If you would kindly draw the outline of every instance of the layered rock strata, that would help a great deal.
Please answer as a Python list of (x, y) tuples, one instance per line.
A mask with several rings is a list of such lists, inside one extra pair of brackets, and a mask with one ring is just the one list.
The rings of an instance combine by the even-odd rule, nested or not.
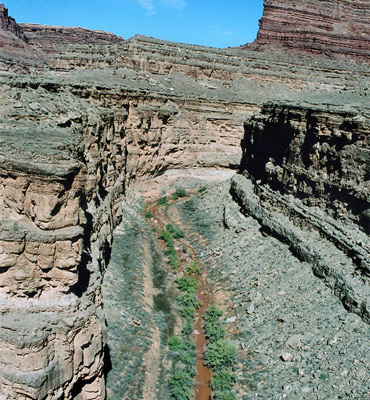
[(36, 24), (29, 24), (21, 23), (19, 26), (29, 45), (38, 48), (47, 54), (54, 53), (58, 53), (61, 46), (68, 44), (110, 44), (124, 41), (122, 40), (124, 39), (113, 34), (102, 31), (91, 30), (78, 27), (61, 27)]
[(301, 1), (279, 0), (264, 0), (264, 10), (256, 40), (252, 45), (258, 48), (281, 48), (299, 51), (308, 54), (325, 54), (333, 56), (353, 57), (368, 63), (370, 54), (370, 36), (369, 32), (370, 12), (369, 3), (365, 0), (323, 0), (315, 1), (307, 0)]
[[(370, 209), (370, 160), (369, 145), (370, 135), (369, 110), (359, 109), (334, 110), (327, 108), (318, 109), (313, 107), (305, 108), (272, 104), (264, 107), (260, 114), (253, 116), (245, 125), (244, 157), (242, 168), (248, 170), (253, 177), (269, 183), (271, 187), (301, 198), (305, 203), (319, 207), (338, 219), (349, 217), (359, 223), (368, 234), (370, 229), (366, 216)], [(280, 136), (276, 141), (276, 134)]]
[[(367, 256), (368, 202), (368, 109), (365, 100), (369, 93), (369, 68), (365, 65), (317, 59), (288, 57), (283, 53), (268, 54), (250, 51), (220, 50), (167, 42), (139, 36), (123, 43), (109, 36), (91, 35), (105, 44), (67, 44), (79, 38), (82, 32), (64, 29), (60, 38), (56, 28), (39, 28), (44, 36), (38, 45), (51, 54), (46, 58), (35, 56), (41, 53), (12, 32), (13, 22), (9, 20), (4, 36), (19, 44), (18, 53), (2, 51), (1, 58), (0, 179), (1, 238), (0, 259), (0, 341), (1, 355), (0, 393), (6, 399), (101, 399), (105, 398), (104, 367), (106, 332), (102, 304), (101, 285), (110, 255), (113, 229), (121, 218), (120, 205), (128, 186), (159, 176), (169, 170), (236, 170), (241, 165), (254, 179), (270, 184), (272, 188), (299, 198), (303, 205), (322, 206), (332, 219), (323, 226), (318, 215), (298, 206), (289, 212), (289, 198), (281, 198), (267, 186), (255, 188), (273, 204), (280, 203), (279, 212), (300, 215), (303, 222), (310, 216), (310, 223), (350, 258), (355, 258), (354, 274), (361, 272), (361, 280), (365, 280), (368, 272)], [(347, 296), (340, 296), (346, 306), (367, 321), (364, 295), (356, 290)], [(330, 283), (341, 276), (342, 272), (328, 270), (318, 254), (305, 251), (306, 256), (321, 262), (317, 271)], [(355, 224), (356, 235), (352, 235), (333, 223), (333, 217)], [(44, 44), (46, 35), (55, 35), (51, 48)], [(23, 56), (30, 47), (35, 54), (26, 60)]]
[(43, 54), (37, 51), (27, 44), (27, 39), (18, 23), (16, 23), (14, 19), (8, 15), (8, 11), (3, 4), (0, 4), (0, 66), (1, 70), (10, 70), (18, 72), (34, 71), (44, 69), (46, 65)]

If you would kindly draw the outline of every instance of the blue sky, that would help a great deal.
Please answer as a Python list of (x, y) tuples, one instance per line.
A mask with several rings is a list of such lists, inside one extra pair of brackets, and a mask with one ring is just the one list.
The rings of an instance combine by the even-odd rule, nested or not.
[(114, 33), (127, 39), (136, 34), (141, 34), (167, 40), (216, 47), (238, 46), (253, 41), (256, 36), (258, 28), (258, 21), (262, 15), (264, 0), (97, 0), (3, 0), (11, 16), (15, 18), (17, 22), (29, 22), (53, 25), (74, 26), (80, 26), (91, 29), (99, 29)]

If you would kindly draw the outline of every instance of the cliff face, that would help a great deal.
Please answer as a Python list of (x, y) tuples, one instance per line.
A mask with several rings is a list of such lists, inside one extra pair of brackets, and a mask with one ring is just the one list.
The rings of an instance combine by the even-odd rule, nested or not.
[(16, 23), (14, 19), (8, 15), (8, 11), (3, 4), (0, 4), (0, 66), (1, 70), (12, 70), (16, 72), (34, 71), (45, 67), (44, 55), (27, 44), (27, 39), (18, 23)]
[(264, 0), (264, 10), (257, 38), (253, 46), (260, 48), (268, 47), (272, 49), (281, 48), (294, 50), (309, 54), (319, 54), (354, 57), (368, 62), (370, 53), (370, 34), (368, 29), (370, 21), (370, 7), (367, 0), (323, 0), (313, 1), (309, 0), (299, 1), (277, 0)]
[(0, 4), (0, 29), (11, 33), (23, 40), (26, 41), (25, 35), (23, 34), (22, 30), (18, 24), (16, 23), (15, 19), (11, 17), (8, 15), (8, 11), (5, 7), (4, 4)]
[[(325, 215), (351, 225), (350, 235), (337, 235), (347, 228), (332, 228), (332, 220), (315, 216), (313, 226), (353, 257), (364, 278), (368, 275), (368, 247), (363, 239), (369, 225), (369, 109), (368, 104), (370, 71), (367, 65), (291, 56), (281, 53), (213, 49), (168, 42), (139, 36), (125, 42), (113, 35), (79, 29), (22, 25), (26, 40), (3, 9), (1, 34), (7, 41), (1, 52), (0, 119), (0, 350), (0, 393), (4, 399), (105, 399), (104, 369), (107, 337), (102, 304), (101, 286), (110, 256), (114, 226), (123, 218), (120, 205), (128, 187), (160, 176), (167, 171), (190, 169), (204, 173), (211, 168), (214, 174), (240, 169), (265, 186), (245, 191), (236, 179), (233, 184), (234, 196), (248, 203), (248, 197), (258, 202), (257, 191), (275, 206), (282, 193), (281, 209), (289, 209), (292, 195), (306, 206), (320, 207)], [(340, 271), (333, 273), (322, 262), (319, 272), (333, 286), (333, 275), (348, 292), (345, 305), (368, 321), (365, 295), (351, 292)], [(292, 234), (253, 203), (250, 207), (269, 229), (291, 240)], [(303, 246), (306, 259), (320, 260), (320, 254), (312, 254)], [(310, 213), (304, 208), (303, 219)]]
[(108, 44), (122, 42), (122, 38), (110, 33), (86, 29), (79, 27), (61, 27), (33, 24), (21, 24), (19, 26), (24, 35), (27, 39), (28, 44), (40, 49), (47, 54), (53, 53), (57, 53), (62, 45), (78, 43), (79, 44)]
[[(369, 143), (370, 135), (368, 118), (354, 111), (335, 111), (328, 109), (301, 108), (275, 105), (271, 104), (263, 108), (261, 114), (255, 116), (245, 124), (245, 140), (244, 144), (245, 154), (243, 165), (255, 178), (267, 182), (274, 188), (301, 198), (311, 205), (317, 205), (339, 219), (350, 212), (351, 218), (362, 224), (364, 229), (368, 229), (368, 222), (364, 217), (370, 208), (370, 185), (369, 176), (370, 164)], [(279, 140), (274, 137), (278, 132)]]

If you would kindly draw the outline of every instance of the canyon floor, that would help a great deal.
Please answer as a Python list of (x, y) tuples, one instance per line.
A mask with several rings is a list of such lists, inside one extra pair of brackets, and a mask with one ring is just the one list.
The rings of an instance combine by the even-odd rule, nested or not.
[[(238, 347), (238, 356), (233, 368), (236, 375), (235, 391), (238, 399), (367, 399), (370, 394), (369, 325), (358, 315), (348, 312), (324, 280), (314, 274), (314, 264), (297, 257), (288, 244), (264, 228), (253, 215), (246, 213), (232, 193), (232, 180), (240, 185), (253, 183), (241, 175), (219, 183), (209, 183), (207, 191), (163, 207), (171, 221), (185, 230), (187, 239), (192, 243), (204, 265), (213, 290), (214, 301), (223, 309), (229, 339)], [(176, 289), (173, 272), (166, 263), (155, 234), (142, 214), (144, 199), (136, 195), (124, 205), (125, 222), (116, 230), (112, 253), (103, 286), (104, 304), (109, 334), (108, 345), (110, 349), (112, 364), (107, 381), (108, 399), (169, 399), (166, 382), (170, 373), (166, 343), (176, 327)], [(351, 267), (352, 261), (329, 241), (312, 230), (305, 231), (310, 245), (333, 264), (340, 264), (343, 269)], [(189, 181), (177, 180), (176, 187), (189, 187)], [(169, 196), (176, 188), (170, 186), (166, 188)], [(281, 220), (288, 217), (280, 215)]]

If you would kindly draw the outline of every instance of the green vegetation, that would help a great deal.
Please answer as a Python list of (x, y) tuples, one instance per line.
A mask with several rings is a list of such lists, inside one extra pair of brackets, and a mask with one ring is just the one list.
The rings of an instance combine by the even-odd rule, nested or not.
[(195, 310), (199, 308), (201, 304), (197, 299), (198, 283), (195, 278), (187, 277), (184, 276), (177, 279), (176, 282), (180, 291), (182, 292), (178, 298), (178, 302), (181, 316), (192, 326), (193, 321), (195, 317)]
[(198, 290), (198, 283), (195, 278), (182, 276), (175, 280), (181, 293), (178, 299), (180, 313), (185, 320), (185, 324), (182, 333), (182, 337), (172, 336), (169, 341), (169, 346), (174, 363), (173, 375), (170, 379), (170, 392), (172, 397), (176, 400), (189, 400), (193, 397), (192, 390), (197, 361), (196, 346), (192, 340), (193, 324), (195, 316), (195, 309), (199, 307), (200, 303), (197, 299), (196, 295)]
[(205, 186), (201, 188), (197, 191), (200, 193), (202, 193), (207, 190), (207, 187)]
[(160, 239), (164, 241), (168, 244), (173, 244), (173, 238), (171, 234), (168, 230), (165, 230), (160, 233), (159, 238)]
[(151, 211), (149, 209), (145, 214), (145, 218), (148, 219), (154, 218), (153, 217), (153, 215)]
[(168, 257), (169, 261), (169, 264), (176, 270), (178, 269), (179, 263), (176, 250), (175, 250), (173, 237), (169, 231), (165, 230), (160, 233), (159, 238), (160, 239), (166, 242), (167, 246), (167, 248), (164, 252), (164, 254)]
[(216, 399), (219, 400), (235, 400), (236, 398), (231, 390), (235, 377), (230, 370), (236, 356), (237, 352), (236, 348), (226, 340), (225, 341), (226, 330), (221, 320), (222, 315), (222, 311), (214, 306), (210, 306), (205, 316), (205, 334), (208, 340), (208, 344), (204, 356), (204, 363), (210, 367), (213, 371), (213, 375), (211, 381), (211, 388)]
[(173, 193), (172, 197), (175, 201), (176, 200), (179, 198), (186, 197), (187, 195), (186, 190), (184, 189), (178, 189)]
[(236, 400), (236, 397), (234, 393), (228, 390), (226, 391), (216, 392), (215, 395), (217, 400)]
[(196, 279), (195, 278), (182, 276), (176, 279), (176, 282), (180, 291), (189, 293), (190, 294), (196, 294), (198, 289), (198, 283)]
[(174, 238), (183, 238), (185, 237), (185, 233), (181, 230), (175, 227), (171, 224), (167, 224), (166, 229), (169, 233), (171, 233)]
[(167, 249), (163, 253), (169, 258), (169, 264), (177, 271), (179, 264), (178, 256), (174, 246), (174, 239), (178, 238), (182, 238), (185, 236), (184, 232), (178, 229), (171, 224), (166, 225), (166, 230), (164, 230), (160, 233), (159, 238), (167, 243)]
[(220, 318), (222, 317), (222, 311), (217, 308), (211, 305), (208, 309), (204, 319), (206, 320), (205, 327), (205, 334), (207, 338), (209, 343), (218, 341), (219, 340), (224, 339), (226, 333), (226, 329), (224, 327)]
[(204, 363), (212, 368), (212, 369), (217, 370), (222, 369), (227, 367), (231, 367), (235, 357), (236, 357), (236, 350), (235, 346), (231, 345), (227, 340), (222, 339), (210, 343), (207, 347), (206, 351), (204, 355)]
[(216, 392), (221, 391), (231, 391), (233, 383), (235, 379), (235, 378), (234, 374), (227, 369), (221, 369), (215, 373), (211, 380), (211, 389)]
[(157, 204), (160, 205), (166, 205), (168, 204), (167, 199), (165, 196), (163, 197), (162, 197), (157, 200)]
[(170, 380), (170, 392), (172, 397), (177, 400), (190, 400), (192, 397), (192, 393), (191, 389), (193, 385), (193, 376), (184, 368), (176, 367)]
[(192, 263), (188, 264), (186, 268), (189, 275), (199, 275), (201, 272), (201, 268), (199, 264), (195, 262), (190, 262)]
[(184, 244), (182, 247), (182, 251), (186, 254), (187, 252), (187, 248), (188, 250), (187, 245)]

